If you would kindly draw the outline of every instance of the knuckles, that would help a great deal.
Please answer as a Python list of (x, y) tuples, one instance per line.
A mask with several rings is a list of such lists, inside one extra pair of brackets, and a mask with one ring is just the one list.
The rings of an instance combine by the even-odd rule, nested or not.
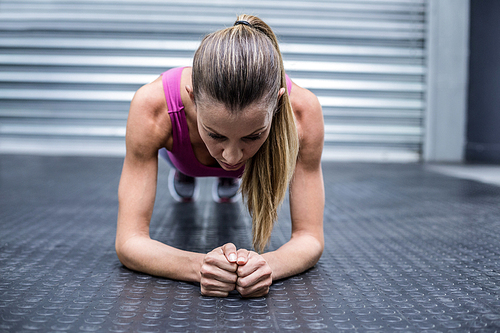
[(259, 267), (263, 267), (268, 265), (266, 260), (261, 256), (254, 252), (250, 252), (249, 258), (249, 262), (251, 260), (255, 266)]
[(218, 291), (219, 292), (207, 290), (202, 289), (201, 292), (202, 296), (206, 296), (211, 297), (209, 296), (220, 297), (226, 297), (230, 294), (228, 292), (224, 292)]
[(268, 294), (270, 289), (269, 286), (265, 286), (255, 290), (251, 290), (238, 287), (236, 289), (240, 294), (243, 297), (259, 297), (264, 296)]
[(202, 265), (201, 270), (200, 268), (200, 273), (202, 277), (202, 278), (206, 278), (212, 276), (213, 276), (213, 271), (212, 271), (210, 266), (208, 265)]
[(272, 276), (272, 271), (270, 267), (268, 265), (267, 267), (263, 269), (263, 276), (266, 276), (266, 278), (271, 278)]
[[(202, 281), (214, 281), (216, 280), (218, 276), (211, 267), (211, 266), (207, 265), (203, 265), (200, 270), (201, 278), (200, 284), (204, 282)], [(231, 281), (228, 283), (236, 284), (236, 283), (238, 279), (238, 275), (235, 273), (231, 273), (227, 275), (225, 275), (225, 279)]]
[(218, 257), (218, 255), (212, 252), (206, 255), (204, 259), (204, 264), (213, 265), (220, 260)]
[(202, 291), (205, 290), (207, 291), (212, 290), (219, 290), (230, 291), (235, 289), (236, 285), (237, 284), (226, 283), (221, 288), (220, 284), (214, 282), (217, 280), (209, 279), (205, 279), (200, 282), (201, 288), (202, 286)]
[[(209, 266), (207, 267), (219, 266), (221, 262), (226, 261), (225, 257), (224, 257), (219, 254), (212, 252), (205, 256), (202, 264), (202, 268)], [(238, 265), (235, 263), (230, 263), (230, 269), (234, 272), (236, 272)]]
[(238, 291), (244, 296), (248, 291), (246, 290), (255, 289), (251, 287), (259, 286), (261, 288), (265, 288), (269, 289), (272, 284), (272, 273), (270, 269), (262, 273), (259, 276), (255, 277), (251, 280), (247, 278), (238, 278), (236, 283)]
[[(255, 252), (249, 251), (246, 264), (239, 266), (234, 262), (234, 270), (230, 276), (225, 275), (225, 279), (231, 282), (224, 282), (222, 286), (220, 281), (217, 280), (217, 272), (216, 265), (221, 259), (220, 253), (214, 250), (206, 255), (200, 268), (201, 280), (200, 279), (201, 294), (205, 296), (210, 296), (227, 297), (229, 292), (236, 289), (240, 293), (242, 297), (260, 297), (268, 294), (272, 283), (272, 271), (266, 260), (261, 256)], [(253, 270), (252, 278), (248, 275)]]

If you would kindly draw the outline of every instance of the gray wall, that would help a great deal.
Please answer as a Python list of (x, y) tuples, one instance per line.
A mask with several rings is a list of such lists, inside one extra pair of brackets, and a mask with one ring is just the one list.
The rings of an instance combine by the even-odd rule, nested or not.
[(500, 1), (496, 0), (470, 1), (470, 46), (468, 116), (466, 157), (467, 161), (500, 163)]
[(423, 149), (423, 160), (430, 162), (462, 162), (464, 158), (467, 98), (467, 76), (469, 21), (469, 0), (429, 0), (427, 9), (428, 21), (427, 52), (427, 83), (425, 129), (425, 139)]

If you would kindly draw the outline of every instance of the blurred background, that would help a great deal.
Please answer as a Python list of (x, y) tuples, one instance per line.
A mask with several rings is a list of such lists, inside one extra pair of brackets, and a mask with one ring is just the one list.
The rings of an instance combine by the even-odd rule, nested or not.
[(0, 153), (125, 156), (124, 136), (129, 104), (136, 90), (170, 68), (190, 65), (193, 54), (205, 34), (233, 24), (237, 14), (246, 13), (259, 16), (271, 26), (279, 37), (288, 75), (298, 84), (314, 92), (322, 103), (325, 120), (325, 160), (380, 161), (397, 162), (500, 163), (500, 44), (500, 2), (493, 0), (474, 1), (462, 0), (350, 0), (278, 1), (258, 0), (250, 2), (230, 1), (172, 0), (0, 0)]

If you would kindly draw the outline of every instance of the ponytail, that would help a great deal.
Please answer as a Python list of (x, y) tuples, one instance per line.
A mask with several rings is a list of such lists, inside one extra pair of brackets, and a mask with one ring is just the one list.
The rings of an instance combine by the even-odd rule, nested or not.
[[(205, 37), (195, 55), (193, 65), (193, 89), (195, 100), (207, 96), (224, 104), (231, 112), (236, 112), (257, 101), (264, 100), (275, 107), (269, 136), (255, 155), (247, 161), (240, 189), (252, 219), (253, 247), (262, 254), (269, 241), (273, 227), (278, 215), (278, 210), (286, 195), (286, 191), (294, 172), (299, 147), (297, 130), (289, 97), (282, 57), (276, 36), (270, 27), (256, 16), (240, 15), (233, 27), (215, 32)], [(278, 100), (280, 88), (285, 88), (285, 92)]]
[(285, 92), (281, 97), (273, 119), (268, 139), (256, 154), (247, 162), (241, 187), (242, 193), (252, 218), (253, 246), (259, 252), (263, 252), (270, 238), (274, 224), (278, 216), (278, 210), (285, 197), (288, 185), (294, 173), (298, 150), (298, 137), (288, 90), (283, 62), (277, 39), (270, 27), (258, 18), (246, 15), (239, 16), (237, 21), (247, 21), (256, 29), (264, 33), (271, 41), (277, 52), (280, 66), (280, 88), (285, 88)]

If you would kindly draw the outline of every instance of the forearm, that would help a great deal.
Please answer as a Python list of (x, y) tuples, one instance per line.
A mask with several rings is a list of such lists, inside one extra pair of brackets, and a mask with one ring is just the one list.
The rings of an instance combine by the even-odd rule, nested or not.
[(180, 250), (144, 236), (136, 236), (129, 239), (116, 247), (117, 253), (120, 260), (127, 268), (148, 274), (178, 280), (190, 282), (200, 282), (200, 270), (205, 254), (191, 252)]
[(315, 154), (318, 155), (313, 166), (308, 165), (303, 159), (299, 159), (295, 170), (295, 174), (290, 185), (290, 206), (292, 229), (292, 238), (277, 250), (263, 255), (273, 271), (273, 280), (285, 278), (302, 272), (314, 266), (318, 261), (322, 254), (324, 247), (323, 218), (325, 197), (320, 161), (320, 154)]
[(298, 274), (314, 266), (322, 255), (323, 249), (323, 242), (311, 235), (307, 234), (295, 235), (285, 244), (275, 251), (264, 253), (262, 256), (266, 259), (272, 270), (272, 275), (273, 281), (277, 280)]

